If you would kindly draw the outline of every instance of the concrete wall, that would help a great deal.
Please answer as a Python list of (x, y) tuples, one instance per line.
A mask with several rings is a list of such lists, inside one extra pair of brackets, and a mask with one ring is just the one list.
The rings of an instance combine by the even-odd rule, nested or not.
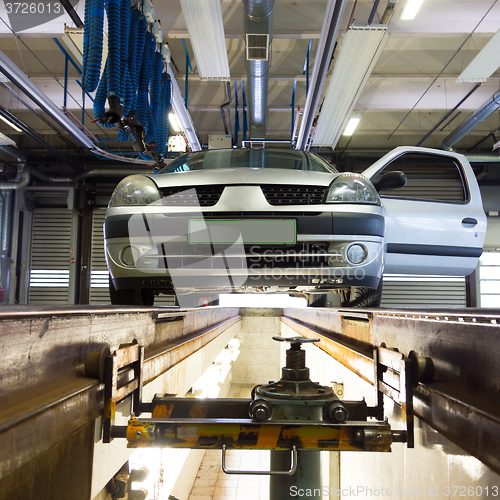
[[(500, 496), (500, 476), (416, 417), (415, 422), (415, 448), (409, 449), (403, 444), (397, 443), (393, 444), (391, 453), (340, 452), (340, 486), (342, 499), (383, 497), (388, 499), (411, 498), (456, 498), (463, 496), (470, 498), (490, 498), (496, 490)], [(343, 383), (345, 400), (359, 400), (364, 397), (369, 405), (375, 405), (375, 395), (373, 387), (364, 381), (316, 347), (307, 345), (306, 364), (311, 368), (311, 379), (327, 385), (333, 381)], [(385, 414), (394, 429), (404, 428), (400, 415), (400, 408), (389, 399), (385, 398)], [(282, 329), (283, 335), (295, 335), (294, 331), (284, 324)]]
[[(155, 394), (161, 394), (170, 393), (184, 395), (203, 374), (232, 338), (240, 332), (240, 322), (229, 328), (206, 346), (198, 351), (182, 362), (174, 366), (164, 374), (143, 388), (143, 401), (151, 401)], [(123, 464), (131, 455), (133, 450), (127, 449), (125, 440), (115, 440), (110, 444), (104, 444), (100, 438), (100, 427), (101, 423), (100, 418), (96, 423), (96, 436), (94, 450), (92, 485), (92, 493), (90, 498), (97, 500), (108, 498), (102, 491), (111, 477), (118, 471)], [(189, 484), (190, 476), (193, 482), (195, 475), (188, 474), (189, 470), (196, 472), (203, 457), (203, 453), (197, 453), (197, 449), (191, 451), (196, 451), (186, 463), (186, 471), (182, 471), (186, 488), (181, 488), (182, 483), (178, 483), (179, 495), (187, 488), (189, 493), (190, 488)], [(126, 425), (128, 412), (128, 408), (124, 409), (124, 414), (116, 416), (116, 425)], [(182, 466), (187, 459), (183, 454), (177, 454), (172, 463)], [(177, 476), (170, 466), (172, 474), (170, 478), (173, 487), (177, 480)], [(171, 450), (179, 452), (184, 450)], [(120, 408), (117, 408), (118, 415)], [(179, 460), (182, 455), (183, 460)]]
[(242, 308), (241, 332), (237, 335), (240, 342), (240, 354), (232, 366), (232, 383), (267, 384), (270, 380), (274, 381), (280, 379), (279, 356), (280, 349), (279, 342), (272, 340), (273, 336), (280, 335), (280, 317), (282, 313), (282, 309), (250, 309)]

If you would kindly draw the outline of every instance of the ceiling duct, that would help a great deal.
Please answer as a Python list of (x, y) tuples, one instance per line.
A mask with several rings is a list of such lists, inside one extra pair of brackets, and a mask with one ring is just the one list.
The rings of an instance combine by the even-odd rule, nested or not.
[(449, 135), (442, 141), (442, 148), (448, 151), (452, 151), (454, 150), (453, 146), (470, 132), (478, 125), (486, 119), (486, 118), (500, 107), (500, 91), (498, 91), (470, 116), (463, 122)]
[(17, 167), (17, 174), (15, 178), (10, 181), (6, 182), (0, 182), (0, 190), (17, 190), (25, 187), (29, 184), (31, 176), (30, 175), (32, 169), (29, 167), (25, 168), (25, 163), (19, 163)]
[(245, 12), (245, 33), (247, 44), (247, 75), (250, 133), (250, 139), (265, 139), (266, 129), (268, 89), (269, 57), (269, 49), (272, 38), (272, 29), (274, 0), (244, 0), (243, 4)]

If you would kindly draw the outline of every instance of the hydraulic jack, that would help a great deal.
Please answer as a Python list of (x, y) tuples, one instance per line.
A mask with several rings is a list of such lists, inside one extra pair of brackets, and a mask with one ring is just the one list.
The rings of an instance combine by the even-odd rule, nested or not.
[[(300, 346), (306, 342), (315, 342), (320, 339), (272, 337), (277, 341), (291, 343), (286, 353), (286, 363), (279, 381), (254, 387), (251, 399), (204, 399), (157, 396), (149, 403), (142, 402), (142, 366), (144, 358), (144, 348), (135, 343), (118, 349), (112, 356), (103, 351), (93, 362), (104, 373), (105, 393), (103, 428), (103, 442), (110, 442), (115, 438), (127, 438), (129, 448), (167, 447), (222, 450), (222, 469), (229, 474), (266, 474), (271, 476), (270, 495), (273, 500), (289, 497), (290, 487), (321, 486), (319, 450), (389, 452), (393, 442), (406, 443), (408, 447), (413, 447), (413, 384), (418, 382), (418, 368), (423, 365), (418, 358), (411, 359), (396, 351), (381, 347), (374, 349), (375, 385), (377, 406), (371, 407), (364, 401), (340, 401), (331, 388), (311, 381), (305, 362), (305, 352)], [(226, 467), (225, 454), (229, 449), (271, 449), (271, 471), (252, 471), (230, 470)], [(390, 397), (400, 405), (406, 429), (394, 431), (384, 417), (383, 394)], [(114, 412), (117, 404), (131, 394), (133, 398), (133, 414), (126, 426), (114, 426)], [(152, 418), (141, 418), (141, 413), (150, 413)], [(425, 358), (427, 368), (432, 363), (430, 359)]]

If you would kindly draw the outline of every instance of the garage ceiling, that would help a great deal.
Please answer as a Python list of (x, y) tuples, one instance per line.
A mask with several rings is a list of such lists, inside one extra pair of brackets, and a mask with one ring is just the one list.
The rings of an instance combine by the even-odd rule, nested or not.
[[(415, 20), (401, 20), (401, 14), (407, 0), (399, 0), (388, 28), (390, 38), (354, 109), (362, 115), (360, 123), (353, 137), (341, 137), (333, 155), (378, 155), (400, 145), (415, 145), (473, 88), (475, 84), (454, 82), (458, 76), (500, 28), (500, 3), (493, 0), (424, 0)], [(309, 42), (312, 38), (310, 65), (311, 74), (328, 0), (275, 0), (269, 87), (267, 139), (290, 139), (292, 114), (291, 105), (294, 82), (296, 82), (295, 106), (303, 108), (306, 100), (306, 77), (303, 72)], [(62, 38), (65, 24), (75, 26), (67, 14), (41, 26), (19, 31), (17, 39), (11, 31), (5, 3), (0, 3), (0, 49), (59, 107), (63, 105), (64, 55), (53, 40)], [(189, 77), (189, 110), (202, 143), (206, 145), (208, 134), (225, 134), (219, 106), (227, 101), (224, 82), (200, 82), (179, 0), (155, 0), (156, 17), (161, 21), (164, 41), (169, 43), (178, 83), (184, 93), (185, 55), (182, 39), (185, 39), (193, 70)], [(50, 144), (66, 151), (70, 147), (62, 138), (68, 139), (45, 115), (9, 82), (3, 79), (0, 88), (0, 104), (30, 126)], [(238, 82), (241, 123), (241, 80), (246, 81), (243, 7), (241, 0), (221, 0), (231, 78), (231, 92), (234, 93), (234, 81)], [(500, 72), (496, 71), (451, 117), (453, 121), (444, 128), (440, 127), (422, 145), (439, 148), (444, 138), (500, 88)], [(460, 151), (466, 151), (485, 138), (473, 151), (491, 153), (493, 144), (499, 139), (495, 134), (500, 127), (499, 114), (495, 112), (456, 145)], [(352, 15), (354, 26), (365, 26), (374, 4), (373, 0), (348, 0), (340, 28), (338, 42), (342, 39)], [(85, 126), (115, 152), (131, 151), (130, 145), (116, 141), (117, 132), (91, 123), (93, 112), (86, 98)], [(67, 107), (78, 119), (82, 119), (82, 92), (76, 81), (80, 76), (70, 64), (69, 71)], [(42, 148), (0, 121), (0, 131), (21, 146), (43, 155)], [(373, 24), (378, 23), (387, 5), (387, 0), (381, 0)], [(475, 27), (474, 33), (449, 64), (450, 60)], [(83, 0), (76, 5), (77, 14), (83, 19)], [(16, 96), (39, 112), (38, 116), (26, 107)], [(234, 129), (234, 100), (229, 119)], [(440, 76), (419, 102), (422, 95), (440, 72)], [(338, 45), (328, 74), (332, 72), (338, 52)], [(475, 28), (491, 6), (490, 11), (481, 23)], [(323, 92), (324, 96), (329, 79), (328, 75)]]

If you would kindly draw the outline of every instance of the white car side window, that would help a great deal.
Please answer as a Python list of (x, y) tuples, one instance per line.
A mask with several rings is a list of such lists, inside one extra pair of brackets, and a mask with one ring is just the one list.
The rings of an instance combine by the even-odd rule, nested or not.
[(456, 159), (449, 156), (420, 153), (406, 153), (397, 158), (386, 166), (381, 172), (381, 174), (392, 171), (403, 171), (406, 175), (408, 180), (405, 187), (389, 191), (381, 191), (381, 196), (388, 197), (456, 203), (463, 203), (469, 200), (469, 195), (462, 167)]

